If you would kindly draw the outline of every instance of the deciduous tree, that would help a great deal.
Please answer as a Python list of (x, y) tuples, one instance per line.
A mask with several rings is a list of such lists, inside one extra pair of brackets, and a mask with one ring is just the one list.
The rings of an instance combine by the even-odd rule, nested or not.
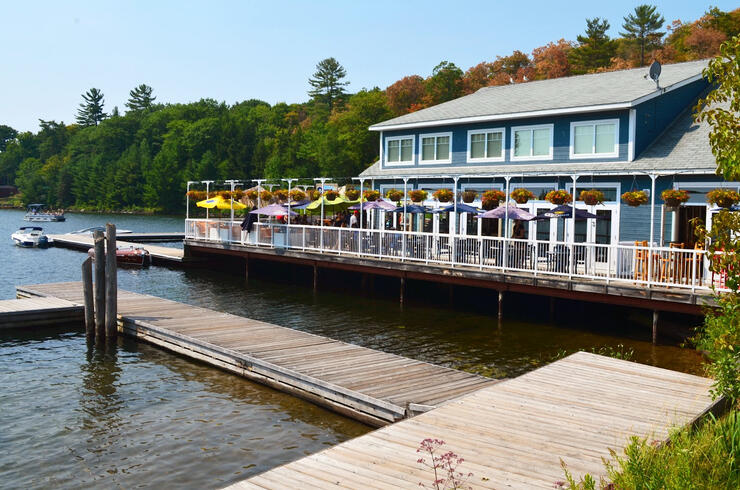
[(656, 12), (657, 7), (645, 4), (635, 7), (634, 13), (631, 13), (624, 17), (623, 29), (622, 36), (635, 42), (639, 49), (639, 66), (644, 66), (645, 62), (645, 52), (660, 45), (660, 41), (664, 33), (660, 31), (665, 21), (662, 15)]
[(338, 61), (334, 58), (330, 57), (319, 62), (316, 66), (316, 71), (309, 80), (309, 84), (313, 87), (308, 93), (315, 100), (325, 103), (328, 107), (331, 113), (337, 100), (341, 98), (345, 93), (344, 87), (350, 83), (342, 80), (346, 77), (346, 71)]
[(425, 82), (425, 102), (429, 105), (434, 105), (457, 98), (462, 94), (462, 86), (461, 79), (463, 74), (462, 70), (453, 63), (446, 61), (441, 61), (434, 69), (431, 76)]
[(4, 151), (8, 142), (14, 140), (18, 134), (16, 130), (9, 126), (5, 125), (0, 125), (0, 152)]
[(412, 108), (417, 108), (422, 104), (425, 91), (424, 81), (422, 77), (417, 75), (411, 75), (401, 79), (386, 88), (386, 94), (388, 106), (395, 115), (400, 115), (411, 112)]
[(560, 39), (557, 43), (549, 43), (544, 46), (536, 48), (532, 51), (532, 56), (535, 72), (535, 78), (540, 79), (547, 79), (568, 76), (571, 74), (571, 67), (569, 61), (569, 53), (572, 49), (572, 44), (564, 39)]

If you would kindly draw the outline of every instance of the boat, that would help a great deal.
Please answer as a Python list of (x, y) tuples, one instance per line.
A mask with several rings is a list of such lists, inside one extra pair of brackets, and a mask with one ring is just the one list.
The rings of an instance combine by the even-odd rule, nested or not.
[(29, 248), (36, 247), (43, 248), (48, 246), (49, 242), (48, 237), (44, 235), (42, 227), (30, 226), (26, 226), (21, 228), (12, 234), (11, 237), (17, 246)]
[(27, 212), (24, 218), (25, 221), (38, 222), (62, 222), (66, 220), (65, 216), (63, 211), (55, 211), (48, 209), (45, 204), (36, 203), (27, 205)]
[[(103, 226), (94, 226), (96, 227), (91, 227), (71, 232), (69, 234), (77, 234), (81, 235), (83, 234), (88, 235), (92, 235), (96, 231), (102, 231), (104, 234), (107, 228)], [(118, 229), (116, 231), (116, 235), (129, 234), (134, 233), (130, 230)]]
[[(130, 247), (117, 247), (116, 252), (116, 264), (123, 266), (135, 266), (146, 267), (151, 264), (151, 258), (148, 250), (140, 247), (128, 246)], [(88, 249), (88, 255), (94, 260), (95, 253), (93, 248)]]

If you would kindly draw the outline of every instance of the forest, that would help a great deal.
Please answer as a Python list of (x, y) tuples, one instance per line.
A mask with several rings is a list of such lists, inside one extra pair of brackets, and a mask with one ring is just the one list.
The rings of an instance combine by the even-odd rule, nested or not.
[(103, 90), (93, 87), (82, 95), (75, 123), (39, 120), (39, 132), (20, 132), (0, 123), (0, 183), (18, 186), (24, 202), (41, 202), (67, 209), (174, 212), (182, 213), (187, 180), (212, 180), (327, 176), (337, 178), (355, 176), (378, 158), (378, 135), (366, 129), (374, 123), (469, 94), (483, 87), (644, 66), (652, 62), (671, 63), (714, 57), (723, 41), (740, 33), (740, 8), (727, 13), (712, 7), (697, 21), (667, 23), (654, 6), (642, 5), (625, 15), (617, 38), (608, 37), (609, 21), (599, 18), (587, 19), (584, 31), (573, 41), (560, 39), (526, 53), (517, 51), (463, 70), (450, 61), (441, 61), (426, 78), (416, 74), (403, 77), (383, 90), (378, 87), (347, 93), (348, 75), (340, 63), (332, 57), (320, 61), (307, 83), (307, 102), (270, 104), (253, 99), (230, 105), (209, 98), (190, 103), (161, 104), (156, 101), (153, 88), (143, 84), (131, 90), (124, 113), (116, 107), (106, 114)]

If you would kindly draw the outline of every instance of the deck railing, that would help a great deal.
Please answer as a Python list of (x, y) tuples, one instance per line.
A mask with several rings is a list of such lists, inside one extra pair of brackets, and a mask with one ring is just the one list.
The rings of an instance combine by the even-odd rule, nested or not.
[(699, 249), (684, 249), (667, 247), (607, 244), (557, 242), (482, 236), (436, 234), (423, 232), (329, 227), (264, 223), (254, 223), (251, 232), (242, 231), (239, 222), (223, 220), (187, 219), (185, 238), (263, 247), (278, 248), (399, 261), (470, 268), (481, 270), (528, 273), (535, 276), (595, 279), (608, 282), (619, 281), (640, 285), (697, 289), (724, 288), (723, 278), (709, 272), (706, 251)]

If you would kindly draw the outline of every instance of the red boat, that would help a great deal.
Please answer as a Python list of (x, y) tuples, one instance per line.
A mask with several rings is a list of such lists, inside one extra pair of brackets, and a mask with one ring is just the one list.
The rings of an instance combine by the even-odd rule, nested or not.
[[(136, 266), (145, 267), (151, 265), (151, 260), (149, 252), (145, 249), (137, 247), (128, 247), (124, 248), (116, 248), (116, 261), (118, 265), (127, 266)], [(90, 248), (88, 251), (88, 255), (94, 259), (94, 248)]]

